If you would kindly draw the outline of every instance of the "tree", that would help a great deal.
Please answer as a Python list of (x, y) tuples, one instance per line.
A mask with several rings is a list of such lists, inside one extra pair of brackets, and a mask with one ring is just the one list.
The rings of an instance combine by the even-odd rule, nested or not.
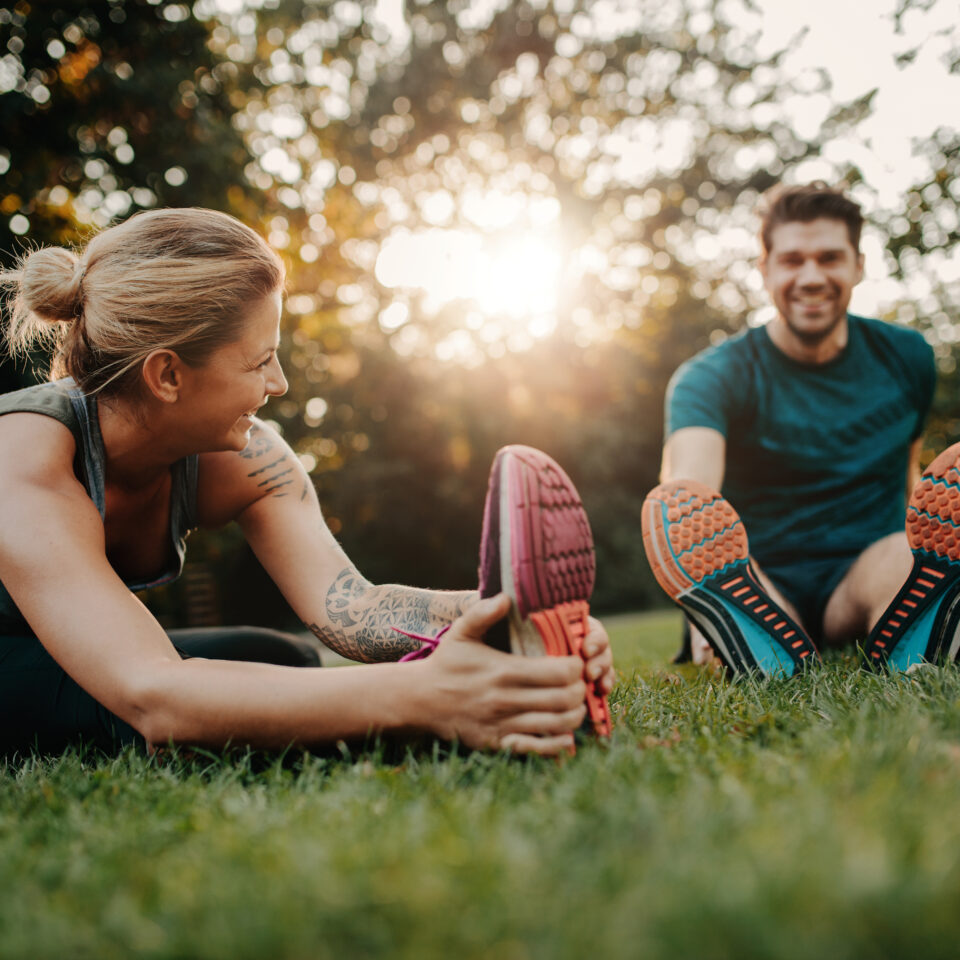
[[(413, 571), (419, 581), (461, 586), (469, 581), (486, 470), (496, 446), (509, 441), (541, 445), (569, 467), (594, 516), (601, 571), (600, 604), (636, 604), (651, 596), (639, 535), (641, 498), (658, 475), (662, 394), (671, 370), (709, 339), (736, 327), (760, 301), (748, 287), (751, 208), (758, 195), (792, 165), (817, 154), (820, 143), (802, 143), (780, 116), (780, 104), (797, 89), (774, 57), (760, 62), (722, 3), (639, 2), (610, 30), (606, 4), (581, 2), (509, 3), (483, 19), (473, 3), (406, 3), (407, 44), (398, 43), (374, 17), (374, 4), (279, 3), (243, 24), (260, 39), (247, 102), (237, 117), (258, 166), (257, 184), (289, 204), (278, 233), (291, 257), (295, 334), (290, 346), (291, 396), (274, 408), (287, 436), (314, 459), (324, 502), (362, 569)], [(516, 316), (508, 302), (485, 306), (475, 297), (438, 299), (385, 269), (388, 247), (417, 244), (433, 230), (451, 244), (474, 237), (478, 259), (509, 247), (519, 233), (535, 243), (559, 237), (558, 297), (550, 315)], [(823, 140), (856, 122), (870, 107), (867, 99), (837, 110), (823, 127)], [(716, 242), (721, 230), (733, 231), (734, 247)], [(456, 266), (440, 255), (434, 273)], [(307, 414), (311, 397), (324, 419)]]
[[(227, 14), (210, 0), (186, 5), (114, 0), (107, 4), (0, 7), (0, 39), (10, 52), (0, 66), (0, 112), (9, 164), (0, 175), (0, 230), (24, 230), (28, 241), (71, 240), (98, 222), (155, 203), (208, 205), (233, 212), (262, 230), (285, 257), (289, 275), (284, 360), (290, 373), (291, 393), (266, 408), (314, 474), (328, 522), (369, 577), (459, 588), (472, 582), (486, 472), (495, 448), (508, 441), (540, 445), (566, 466), (583, 493), (594, 525), (600, 568), (597, 603), (607, 608), (648, 603), (658, 596), (642, 556), (639, 507), (659, 468), (663, 395), (669, 375), (685, 357), (758, 315), (752, 208), (759, 194), (870, 112), (871, 96), (834, 108), (814, 142), (801, 140), (784, 117), (787, 98), (827, 91), (826, 77), (789, 78), (779, 56), (759, 59), (745, 21), (749, 0), (644, 0), (614, 7), (599, 0), (521, 0), (497, 5), (407, 0), (401, 22), (383, 23), (374, 0), (260, 0)], [(934, 257), (956, 244), (948, 213), (956, 192), (956, 144), (947, 130), (931, 155), (942, 179), (920, 186), (903, 223), (891, 219), (892, 251), (908, 275), (912, 249)], [(203, 547), (233, 579), (242, 579), (231, 542), (216, 539)], [(18, 241), (8, 231), (0, 245), (8, 253)], [(858, 183), (853, 167), (837, 172)]]
[[(0, 257), (6, 266), (26, 244), (77, 243), (94, 228), (156, 205), (204, 205), (248, 216), (257, 210), (254, 191), (241, 173), (248, 156), (241, 135), (233, 128), (230, 89), (235, 67), (210, 53), (207, 27), (174, 3), (162, 7), (144, 0), (114, 0), (108, 3), (18, 3), (0, 8), (0, 48), (7, 51), (0, 60)], [(0, 362), (0, 391), (33, 382), (31, 372)]]

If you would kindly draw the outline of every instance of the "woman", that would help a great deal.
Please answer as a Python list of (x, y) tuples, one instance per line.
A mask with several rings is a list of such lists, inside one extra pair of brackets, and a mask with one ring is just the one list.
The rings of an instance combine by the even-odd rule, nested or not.
[[(584, 674), (608, 692), (613, 680), (607, 637), (595, 621), (585, 643), (587, 664), (574, 657), (531, 659), (507, 655), (478, 642), (509, 608), (509, 598), (371, 585), (358, 573), (326, 528), (308, 475), (285, 442), (255, 415), (265, 402), (288, 388), (277, 358), (284, 267), (257, 234), (225, 214), (195, 209), (144, 212), (94, 237), (80, 257), (62, 248), (36, 250), (0, 278), (10, 295), (8, 342), (17, 351), (42, 337), (55, 342), (54, 381), (0, 398), (0, 740), (5, 750), (57, 750), (80, 739), (111, 748), (127, 742), (221, 745), (240, 742), (263, 748), (307, 747), (377, 732), (400, 735), (425, 732), (473, 746), (552, 754), (567, 749), (584, 713)], [(434, 655), (415, 662), (324, 670), (292, 668), (314, 662), (295, 642), (273, 635), (221, 639), (212, 647), (189, 637), (169, 637), (131, 591), (176, 577), (183, 562), (184, 536), (193, 526), (214, 527), (237, 519), (255, 553), (305, 624), (323, 641), (354, 660), (393, 661), (419, 647), (419, 640), (396, 630), (432, 635), (453, 623)]]

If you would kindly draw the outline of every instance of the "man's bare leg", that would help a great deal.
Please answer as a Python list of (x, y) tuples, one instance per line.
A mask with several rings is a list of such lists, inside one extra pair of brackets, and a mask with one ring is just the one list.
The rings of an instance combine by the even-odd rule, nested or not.
[[(912, 569), (913, 558), (905, 533), (897, 532), (874, 542), (858, 557), (831, 595), (824, 614), (823, 633), (825, 642), (832, 646), (839, 646), (857, 639), (865, 638), (884, 613)], [(691, 652), (694, 663), (709, 663), (713, 658), (712, 649), (695, 626), (691, 624)], [(759, 568), (755, 566), (758, 577), (767, 591), (783, 609), (806, 628), (792, 604), (783, 596)]]
[(824, 639), (831, 645), (840, 645), (866, 636), (879, 620), (900, 589), (912, 569), (913, 557), (905, 532), (897, 532), (874, 542), (861, 553), (831, 595), (824, 613)]

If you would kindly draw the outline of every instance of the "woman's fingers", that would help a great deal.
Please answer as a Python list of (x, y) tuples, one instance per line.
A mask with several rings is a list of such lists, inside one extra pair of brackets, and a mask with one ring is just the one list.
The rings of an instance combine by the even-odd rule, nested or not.
[(606, 652), (588, 661), (584, 668), (584, 675), (589, 682), (598, 682), (602, 691), (607, 694), (612, 690), (615, 680), (612, 657), (608, 649)]
[(500, 749), (519, 754), (535, 754), (547, 756), (553, 756), (569, 752), (574, 745), (574, 739), (572, 733), (553, 736), (538, 737), (533, 735), (516, 733), (505, 735), (500, 741)]
[(581, 724), (586, 714), (586, 706), (582, 704), (574, 708), (561, 712), (539, 712), (533, 711), (517, 715), (505, 722), (502, 726), (510, 732), (504, 733), (501, 739), (514, 733), (524, 733), (550, 735), (559, 735), (576, 730)]
[[(586, 669), (582, 659), (576, 656), (558, 657), (514, 657), (489, 649), (491, 658), (504, 658), (505, 679), (521, 686), (556, 686), (568, 684), (585, 672), (586, 679), (591, 682), (601, 678), (603, 686), (609, 691), (613, 684), (612, 656), (606, 631), (598, 621), (590, 618), (590, 631), (585, 639)], [(510, 599), (505, 593), (478, 601), (453, 623), (446, 642), (455, 641), (481, 642), (491, 627), (509, 613)]]
[(607, 695), (612, 689), (615, 682), (612, 652), (606, 630), (599, 621), (594, 618), (589, 618), (590, 630), (584, 641), (583, 648), (586, 662), (584, 670), (586, 679), (591, 682), (599, 681), (601, 690)]
[(506, 675), (506, 680), (519, 687), (552, 687), (569, 686), (581, 681), (584, 665), (583, 660), (578, 656), (555, 657), (525, 657), (511, 654), (511, 662)]
[(486, 632), (509, 611), (510, 598), (503, 594), (477, 602), (452, 625), (447, 637), (424, 667), (437, 678), (438, 688), (434, 701), (440, 734), (449, 738), (456, 737), (471, 746), (547, 755), (570, 751), (573, 731), (584, 721), (587, 683), (597, 681), (608, 690), (607, 674), (613, 675), (608, 636), (597, 621), (592, 621), (587, 639), (591, 654), (585, 662), (580, 656), (550, 657), (526, 657), (508, 654), (481, 644)]
[(442, 662), (449, 660), (469, 669), (479, 668), (492, 672), (488, 680), (502, 686), (533, 687), (551, 687), (566, 686), (580, 679), (583, 671), (583, 660), (578, 656), (555, 657), (526, 657), (502, 652), (479, 642), (488, 628), (509, 608), (509, 598), (504, 595), (480, 601), (456, 621), (431, 661)]
[(503, 690), (499, 695), (499, 709), (502, 715), (506, 716), (523, 714), (528, 712), (543, 713), (558, 713), (578, 709), (583, 703), (586, 693), (586, 686), (579, 678), (572, 683), (559, 687), (514, 687)]
[(586, 662), (586, 674), (588, 680), (595, 680), (613, 666), (612, 651), (607, 647), (592, 655), (588, 655)]

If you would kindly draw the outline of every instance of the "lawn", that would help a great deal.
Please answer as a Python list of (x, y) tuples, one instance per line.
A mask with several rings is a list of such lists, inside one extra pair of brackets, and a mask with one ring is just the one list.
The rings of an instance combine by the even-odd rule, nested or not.
[(70, 757), (0, 767), (0, 957), (47, 958), (472, 958), (550, 960), (554, 958), (955, 957), (960, 948), (960, 671), (931, 669), (901, 678), (873, 676), (838, 656), (799, 681), (731, 683), (666, 663), (679, 633), (676, 613), (611, 617), (609, 624), (622, 676), (612, 700), (618, 724), (611, 744), (586, 743), (569, 762), (523, 761), (421, 748), (404, 752), (379, 750), (277, 760), (254, 756), (151, 760), (131, 753), (115, 760)]

